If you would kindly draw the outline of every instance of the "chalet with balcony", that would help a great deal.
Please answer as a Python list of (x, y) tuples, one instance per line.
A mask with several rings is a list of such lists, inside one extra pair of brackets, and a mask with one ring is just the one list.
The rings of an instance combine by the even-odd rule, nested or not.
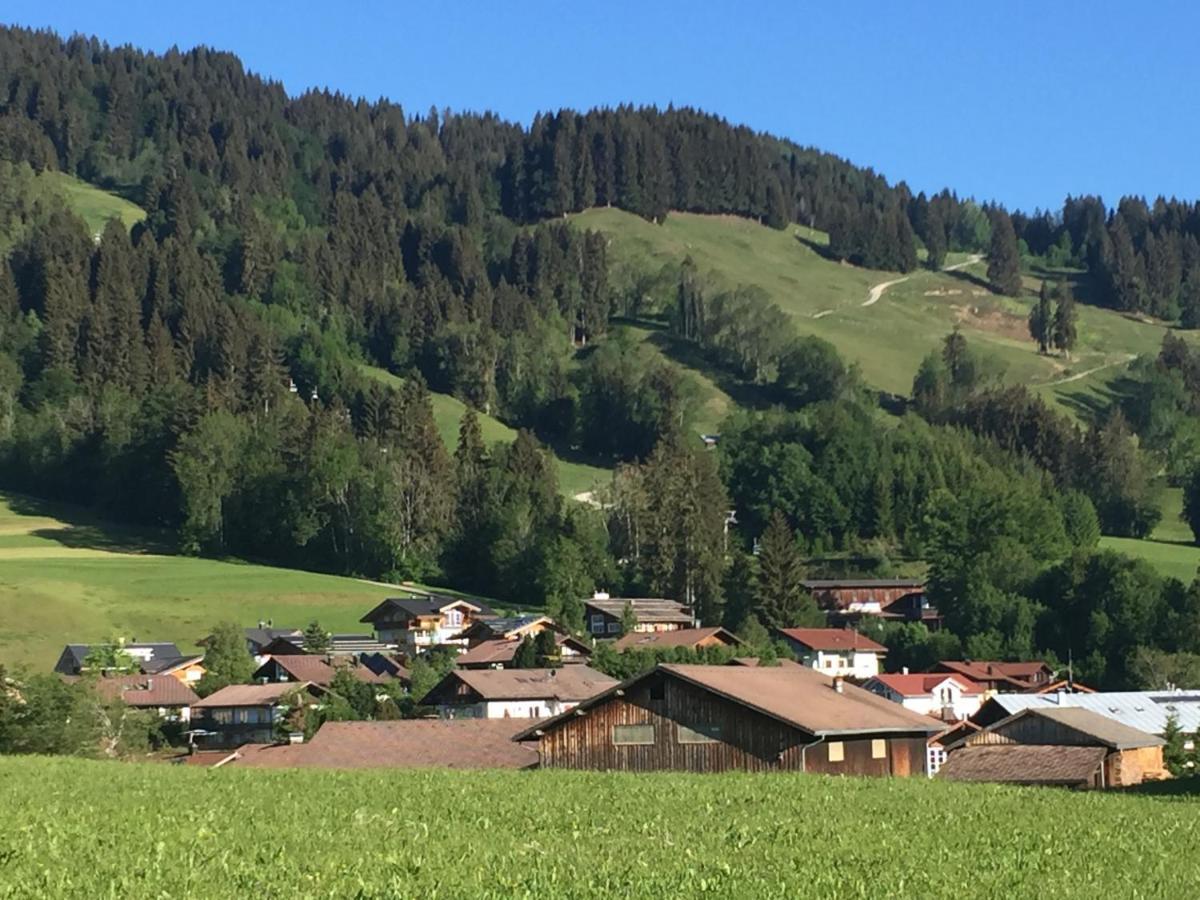
[(192, 729), (202, 748), (231, 748), (250, 743), (270, 743), (276, 739), (278, 727), (297, 707), (315, 707), (325, 693), (325, 689), (310, 683), (279, 682), (270, 684), (233, 685), (223, 688), (192, 705)]
[(605, 593), (596, 593), (591, 599), (584, 601), (586, 629), (595, 638), (617, 638), (623, 635), (622, 619), (627, 605), (632, 609), (635, 624), (633, 628), (635, 632), (664, 632), (694, 627), (696, 622), (691, 610), (683, 604), (672, 600), (656, 598), (613, 598)]
[(449, 596), (427, 596), (416, 598), (388, 598), (365, 615), (359, 620), (372, 625), (377, 641), (387, 645), (394, 645), (411, 655), (426, 651), (434, 647), (447, 645), (463, 648), (467, 644), (461, 635), (479, 620), (495, 617), (491, 609), (479, 601)]

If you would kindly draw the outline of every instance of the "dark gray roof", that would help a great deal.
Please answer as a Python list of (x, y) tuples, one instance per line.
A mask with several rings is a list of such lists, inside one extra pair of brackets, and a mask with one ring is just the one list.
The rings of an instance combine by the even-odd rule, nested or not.
[(481, 616), (493, 616), (492, 610), (477, 599), (447, 595), (432, 595), (427, 597), (411, 598), (388, 598), (363, 616), (360, 621), (366, 623), (392, 620), (401, 617), (432, 615), (455, 603), (464, 603), (475, 608)]
[[(155, 660), (180, 659), (183, 655), (174, 642), (153, 642), (149, 643), (126, 643), (122, 649), (133, 654), (138, 661), (143, 654), (134, 651), (149, 651), (148, 659)], [(79, 644), (67, 644), (64, 649), (54, 669), (57, 673), (69, 675), (78, 674), (84, 661), (95, 645)]]
[(281, 638), (297, 644), (302, 640), (303, 634), (301, 630), (294, 628), (257, 627), (243, 629), (247, 641), (259, 647), (265, 646), (276, 639)]

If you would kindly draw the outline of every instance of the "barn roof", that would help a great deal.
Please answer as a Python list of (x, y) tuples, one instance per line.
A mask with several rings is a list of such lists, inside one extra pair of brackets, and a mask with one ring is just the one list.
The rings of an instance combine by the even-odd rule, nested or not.
[(1044, 745), (1003, 744), (965, 747), (950, 754), (942, 765), (936, 777), (953, 781), (988, 782), (1073, 786), (1089, 783), (1109, 751), (1104, 747)]
[(1084, 735), (1111, 749), (1122, 750), (1145, 747), (1162, 746), (1165, 742), (1161, 737), (1129, 726), (1090, 710), (1081, 708), (1027, 708), (989, 727), (986, 731), (999, 732), (1008, 724), (1024, 717), (1035, 716), (1053, 721)]
[(629, 604), (638, 623), (649, 624), (678, 624), (691, 625), (694, 620), (691, 610), (683, 604), (673, 600), (658, 598), (623, 598), (595, 597), (584, 601), (586, 608), (617, 618), (622, 617), (626, 604)]
[(1181, 730), (1190, 734), (1200, 729), (1200, 691), (1150, 691), (1136, 692), (1057, 693), (1049, 694), (999, 693), (992, 696), (987, 705), (994, 705), (1010, 715), (1026, 708), (1049, 709), (1076, 708), (1086, 709), (1143, 732), (1161, 735), (1165, 730), (1167, 720), (1173, 712), (1176, 716)]
[(528, 722), (522, 719), (418, 719), (380, 722), (326, 722), (309, 743), (289, 745), (258, 745), (240, 748), (229, 764), (255, 768), (282, 768), (305, 767), (337, 769), (381, 768), (514, 769), (532, 768), (538, 764), (538, 754), (532, 747), (514, 742), (511, 737)]
[(581, 703), (578, 708), (540, 722), (517, 736), (518, 740), (531, 739), (581, 710), (586, 711), (619, 692), (626, 691), (642, 680), (657, 675), (675, 677), (815, 736), (896, 733), (931, 735), (943, 729), (943, 723), (907, 710), (897, 704), (840, 680), (841, 690), (835, 690), (835, 680), (803, 666), (758, 667), (660, 664), (656, 669), (633, 678)]

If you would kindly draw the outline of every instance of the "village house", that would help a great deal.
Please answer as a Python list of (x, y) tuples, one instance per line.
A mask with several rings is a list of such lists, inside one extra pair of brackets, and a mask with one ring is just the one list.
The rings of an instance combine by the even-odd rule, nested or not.
[(1045, 663), (1040, 661), (1019, 662), (981, 661), (964, 660), (960, 661), (940, 661), (933, 667), (933, 671), (960, 675), (981, 686), (987, 691), (1037, 691), (1054, 681), (1056, 672)]
[[(260, 621), (256, 627), (244, 629), (247, 649), (250, 655), (259, 661), (271, 652), (278, 654), (280, 650), (279, 644), (285, 642), (293, 646), (302, 652), (303, 631), (296, 628), (275, 628), (270, 621), (264, 622)], [(208, 638), (200, 643), (206, 645)], [(274, 645), (273, 652), (267, 649)]]
[(835, 675), (865, 680), (879, 674), (882, 662), (888, 652), (885, 647), (852, 629), (830, 628), (785, 628), (777, 631), (803, 665), (815, 669), (828, 676)]
[(497, 640), (520, 641), (526, 636), (534, 637), (543, 631), (549, 630), (557, 632), (562, 631), (548, 615), (526, 615), (477, 619), (460, 633), (459, 637), (467, 648), (472, 648), (482, 643)]
[(345, 669), (358, 680), (372, 684), (383, 684), (394, 679), (351, 658), (325, 657), (311, 654), (287, 654), (268, 658), (253, 674), (254, 680), (262, 682), (307, 682), (323, 687), (328, 687), (340, 669)]
[(436, 707), (442, 718), (535, 718), (552, 716), (564, 711), (616, 684), (615, 680), (584, 665), (575, 665), (554, 669), (510, 669), (454, 670), (448, 674), (420, 701), (422, 705)]
[(437, 646), (466, 647), (461, 634), (480, 619), (495, 617), (492, 611), (479, 601), (447, 596), (430, 596), (417, 598), (388, 598), (362, 617), (361, 622), (372, 624), (377, 641), (386, 645), (395, 645), (411, 656)]
[(140, 667), (142, 674), (169, 676), (188, 686), (193, 686), (198, 683), (207, 671), (203, 663), (203, 655), (195, 655), (172, 659), (168, 658), (147, 660), (141, 663)]
[(309, 742), (298, 744), (247, 744), (232, 752), (201, 752), (178, 758), (178, 762), (195, 765), (254, 768), (389, 769), (430, 768), (464, 770), (487, 769), (526, 769), (536, 767), (539, 758), (533, 745), (512, 741), (514, 734), (528, 725), (525, 719), (416, 719), (373, 722), (325, 722)]
[(841, 627), (851, 625), (866, 617), (874, 617), (888, 620), (922, 622), (933, 630), (940, 628), (941, 618), (937, 610), (927, 599), (924, 579), (823, 579), (807, 580), (801, 583), (813, 596), (819, 608), (824, 611), (830, 624)]
[(518, 733), (515, 740), (536, 742), (542, 767), (634, 771), (801, 771), (854, 775), (915, 775), (925, 773), (927, 737), (940, 731), (941, 724), (852, 685), (840, 677), (829, 678), (803, 666), (708, 666), (662, 664), (652, 671), (627, 680), (561, 714)]
[[(121, 644), (119, 649), (130, 657), (139, 668), (148, 663), (156, 664), (169, 660), (174, 661), (186, 659), (175, 644), (167, 642), (141, 643), (134, 642)], [(85, 662), (97, 646), (84, 644), (68, 644), (64, 648), (53, 669), (55, 673), (67, 676), (77, 676), (85, 671)]]
[(227, 748), (249, 743), (269, 743), (275, 740), (277, 728), (294, 706), (292, 700), (314, 707), (325, 692), (323, 688), (310, 683), (277, 683), (227, 686), (192, 705), (192, 728), (201, 745), (212, 748)]
[[(499, 638), (485, 641), (476, 644), (470, 649), (455, 658), (455, 666), (465, 669), (498, 669), (511, 668), (516, 653), (521, 643), (520, 640)], [(592, 653), (592, 648), (585, 643), (569, 635), (555, 632), (555, 641), (559, 661), (564, 665), (586, 664)]]
[(189, 722), (191, 714), (191, 707), (200, 700), (191, 688), (180, 680), (170, 675), (129, 674), (100, 677), (94, 682), (97, 693), (105, 699), (120, 700), (131, 708), (153, 712), (167, 721)]
[(1164, 739), (1081, 708), (1028, 708), (945, 747), (948, 755), (937, 776), (945, 780), (994, 782), (1037, 785), (1051, 785), (1085, 789), (1131, 786), (1165, 777), (1162, 752)]
[(661, 632), (690, 628), (695, 625), (695, 618), (686, 605), (671, 600), (652, 598), (611, 598), (607, 593), (597, 592), (591, 599), (584, 601), (586, 626), (589, 633), (596, 638), (606, 637), (619, 638), (624, 632), (622, 621), (627, 604), (632, 611), (634, 621), (633, 632)]
[(905, 672), (898, 674), (881, 674), (868, 679), (863, 687), (914, 712), (951, 722), (956, 722), (967, 718), (977, 712), (985, 694), (981, 687), (960, 676), (942, 673), (928, 674), (910, 674)]
[(644, 632), (634, 632), (624, 635), (613, 643), (612, 648), (622, 653), (629, 650), (650, 649), (683, 648), (694, 650), (716, 647), (734, 648), (742, 643), (733, 633), (722, 627), (707, 627), (705, 628), (689, 628), (672, 631)]

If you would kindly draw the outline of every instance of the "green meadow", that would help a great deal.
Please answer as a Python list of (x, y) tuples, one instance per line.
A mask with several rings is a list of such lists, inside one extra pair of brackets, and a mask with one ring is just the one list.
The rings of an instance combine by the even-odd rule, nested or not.
[(145, 211), (136, 205), (116, 195), (65, 173), (54, 171), (45, 171), (38, 176), (39, 180), (46, 184), (63, 198), (71, 209), (84, 220), (94, 235), (100, 233), (109, 219), (118, 218), (129, 228), (145, 218)]
[(671, 897), (774, 898), (1189, 897), (1200, 891), (1200, 834), (1195, 801), (1185, 796), (1132, 795), (890, 779), (735, 773), (714, 775), (534, 771), (530, 772), (249, 770), (26, 757), (0, 758), (0, 793), (5, 799), (0, 837), (0, 897), (80, 897), (631, 898)]

